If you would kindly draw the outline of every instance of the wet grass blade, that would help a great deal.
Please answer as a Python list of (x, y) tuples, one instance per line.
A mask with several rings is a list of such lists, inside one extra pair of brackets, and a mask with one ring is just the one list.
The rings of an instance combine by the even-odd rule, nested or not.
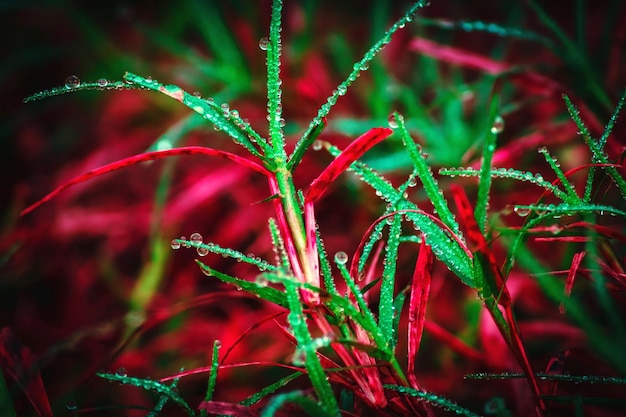
[(456, 236), (461, 237), (461, 233), (458, 224), (449, 208), (442, 191), (433, 175), (429, 165), (428, 165), (420, 148), (415, 143), (411, 137), (405, 125), (403, 118), (396, 111), (394, 115), (396, 122), (400, 131), (402, 140), (409, 155), (412, 161), (416, 172), (430, 201), (435, 209), (437, 214), (444, 224), (450, 228)]
[[(219, 351), (221, 347), (221, 342), (215, 339), (213, 346), (212, 358), (211, 363), (211, 368), (207, 385), (207, 388), (204, 399), (204, 402), (208, 402), (212, 400), (216, 384), (219, 367)], [(200, 417), (206, 417), (208, 413), (204, 410), (201, 410)]]
[(489, 194), (491, 186), (491, 170), (492, 160), (496, 147), (496, 140), (500, 130), (496, 127), (497, 119), (501, 118), (498, 113), (499, 107), (499, 95), (495, 94), (492, 99), (489, 114), (487, 127), (484, 138), (482, 160), (479, 177), (478, 191), (475, 212), (475, 218), (479, 228), (482, 233), (486, 233), (487, 209), (489, 202)]
[(392, 222), (390, 226), (388, 242), (385, 250), (384, 267), (382, 275), (379, 303), (379, 320), (378, 324), (384, 338), (386, 347), (391, 348), (394, 331), (394, 316), (401, 313), (395, 311), (394, 304), (394, 295), (396, 272), (396, 265), (402, 227), (402, 215), (391, 216)]
[(402, 386), (389, 384), (385, 384), (384, 388), (388, 390), (392, 390), (403, 394), (417, 398), (430, 404), (444, 409), (445, 410), (452, 411), (458, 415), (469, 417), (481, 417), (480, 415), (464, 408), (449, 400), (442, 396), (424, 391)]
[[(576, 124), (592, 154), (592, 162), (595, 163), (604, 164), (602, 167), (618, 187), (623, 198), (626, 199), (626, 181), (620, 174), (615, 166), (610, 163), (607, 156), (596, 140), (592, 138), (590, 133), (581, 118), (578, 110), (567, 96), (563, 94), (563, 97), (571, 117)], [(590, 175), (585, 193), (585, 197), (588, 197), (591, 193), (586, 191), (591, 188), (590, 184), (593, 180)]]
[(298, 142), (289, 162), (289, 166), (292, 171), (299, 164), (299, 159), (306, 149), (312, 144), (314, 135), (311, 133), (319, 127), (337, 101), (339, 97), (345, 95), (351, 84), (357, 79), (360, 74), (368, 68), (370, 63), (374, 58), (391, 40), (393, 34), (412, 20), (418, 9), (424, 7), (428, 2), (421, 0), (414, 3), (409, 9), (380, 39), (368, 50), (360, 61), (354, 64), (353, 69), (346, 79), (338, 86), (328, 98), (326, 103), (322, 105), (317, 114)]
[(147, 78), (128, 72), (124, 76), (125, 82), (164, 94), (183, 104), (200, 115), (205, 119), (211, 122), (215, 128), (223, 131), (231, 137), (235, 143), (239, 144), (248, 150), (248, 152), (266, 162), (266, 158), (260, 153), (255, 144), (261, 147), (268, 158), (272, 155), (271, 149), (267, 147), (265, 140), (244, 121), (236, 110), (230, 108), (228, 103), (216, 104), (212, 98), (206, 99), (201, 98), (187, 92), (175, 85), (164, 85), (151, 78)]
[(122, 384), (135, 386), (149, 391), (153, 391), (167, 397), (181, 407), (189, 417), (195, 417), (195, 413), (183, 398), (178, 394), (174, 388), (163, 383), (155, 380), (132, 377), (120, 374), (100, 373), (95, 374), (104, 379)]
[(277, 390), (286, 386), (291, 382), (303, 374), (302, 372), (295, 372), (291, 374), (270, 385), (267, 386), (258, 392), (250, 396), (244, 400), (239, 403), (242, 405), (249, 406), (257, 403), (267, 396), (273, 393)]
[(228, 283), (257, 296), (260, 298), (283, 307), (287, 307), (287, 303), (285, 294), (277, 289), (260, 284), (256, 282), (252, 282), (233, 277), (215, 270), (198, 260), (195, 261), (200, 267), (202, 271), (205, 275), (215, 277), (226, 283)]
[[(293, 331), (293, 334), (297, 341), (297, 346), (304, 354), (304, 364), (309, 378), (326, 415), (334, 417), (340, 417), (340, 411), (331, 386), (328, 380), (324, 369), (317, 354), (316, 346), (307, 325), (306, 316), (303, 310), (297, 287), (294, 282), (290, 280), (284, 281), (286, 298), (289, 310), (288, 321)], [(310, 400), (307, 400), (315, 405), (319, 411), (318, 405)]]

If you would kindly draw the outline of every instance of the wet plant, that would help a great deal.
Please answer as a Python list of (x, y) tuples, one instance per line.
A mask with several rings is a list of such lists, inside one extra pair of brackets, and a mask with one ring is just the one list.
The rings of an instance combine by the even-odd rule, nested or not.
[[(257, 131), (238, 109), (155, 79), (127, 72), (122, 81), (101, 80), (84, 83), (72, 75), (63, 86), (35, 94), (24, 101), (91, 89), (135, 89), (155, 91), (181, 103), (241, 147), (246, 155), (206, 146), (181, 146), (166, 134), (149, 151), (105, 165), (70, 180), (22, 211), (24, 217), (69, 188), (93, 178), (137, 164), (173, 157), (199, 156), (224, 159), (266, 180), (266, 197), (256, 204), (272, 205), (274, 215), (266, 219), (273, 260), (207, 240), (198, 232), (172, 239), (157, 232), (153, 251), (194, 249), (199, 272), (279, 308), (271, 319), (292, 351), (288, 359), (264, 364), (287, 369), (290, 373), (236, 403), (220, 401), (215, 394), (222, 373), (229, 368), (250, 366), (255, 363), (226, 363), (222, 340), (214, 342), (209, 366), (194, 367), (157, 380), (129, 375), (124, 372), (97, 372), (100, 378), (158, 394), (159, 399), (148, 414), (158, 416), (169, 402), (186, 415), (277, 415), (284, 410), (316, 416), (363, 415), (511, 415), (507, 405), (491, 399), (478, 411), (475, 403), (467, 406), (432, 390), (420, 378), (418, 355), (427, 321), (435, 261), (477, 298), (510, 358), (505, 373), (469, 373), (468, 380), (525, 378), (523, 391), (531, 394), (525, 405), (539, 416), (551, 415), (556, 402), (570, 402), (578, 412), (584, 410), (577, 395), (554, 396), (556, 383), (624, 383), (622, 376), (567, 375), (562, 364), (540, 373), (529, 352), (516, 314), (510, 280), (520, 265), (559, 309), (584, 331), (592, 348), (622, 375), (626, 372), (621, 356), (626, 346), (623, 316), (613, 293), (624, 290), (622, 259), (609, 242), (625, 240), (624, 233), (599, 224), (604, 216), (623, 222), (626, 187), (621, 164), (608, 156), (605, 148), (626, 98), (623, 94), (599, 139), (593, 137), (572, 101), (564, 95), (564, 104), (591, 154), (589, 163), (565, 172), (546, 146), (538, 149), (551, 173), (543, 174), (495, 166), (498, 154), (497, 140), (503, 131), (500, 81), (494, 83), (481, 133), (479, 165), (441, 169), (436, 176), (424, 148), (413, 137), (404, 116), (395, 110), (389, 115), (388, 126), (366, 130), (342, 149), (323, 137), (331, 110), (398, 30), (411, 23), (425, 2), (416, 2), (354, 65), (345, 80), (336, 87), (292, 148), (287, 142), (282, 104), (282, 0), (273, 0), (269, 34), (258, 43), (267, 56), (267, 137)], [(323, 231), (318, 227), (317, 208), (341, 176), (348, 171), (374, 191), (384, 207), (351, 255), (341, 250), (329, 256)], [(502, 212), (491, 213), (490, 202), (495, 182), (502, 180), (539, 186), (543, 193), (537, 202), (506, 207), (524, 222), (517, 228), (500, 223)], [(392, 135), (399, 139), (412, 171), (397, 183), (361, 160), (366, 152)], [(528, 241), (548, 233), (557, 243), (583, 243), (583, 248), (573, 255), (565, 282), (560, 282), (527, 245)], [(159, 290), (154, 271), (146, 268), (133, 289), (125, 322), (128, 340), (149, 321), (149, 306)], [(333, 160), (302, 189), (297, 188), (299, 167), (315, 151), (325, 150)], [(191, 404), (179, 390), (186, 378), (208, 374), (204, 396), (199, 405)], [(202, 259), (213, 253), (250, 267), (256, 272), (240, 275), (219, 269)], [(599, 306), (599, 313), (579, 297), (571, 297), (575, 277), (582, 271), (591, 284), (582, 288)], [(542, 38), (523, 32), (475, 23), (464, 27), (537, 40)], [(443, 337), (459, 351), (489, 364), (489, 359), (463, 341), (448, 335)], [(442, 182), (447, 177), (475, 178), (476, 196), (472, 203), (461, 183)], [(408, 274), (400, 255), (406, 248), (415, 263)], [(569, 178), (580, 171), (587, 172), (581, 188)], [(597, 192), (597, 184), (611, 181), (604, 194)], [(419, 189), (427, 203), (418, 202), (414, 190)], [(229, 349), (242, 342), (241, 337)]]

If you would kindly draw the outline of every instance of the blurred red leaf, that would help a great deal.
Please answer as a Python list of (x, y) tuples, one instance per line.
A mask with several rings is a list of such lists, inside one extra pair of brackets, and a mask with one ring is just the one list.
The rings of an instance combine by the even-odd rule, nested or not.
[(37, 366), (35, 355), (16, 338), (8, 327), (4, 327), (0, 333), (0, 368), (11, 378), (17, 383), (24, 392), (35, 410), (40, 417), (53, 417), (52, 412), (43, 382)]

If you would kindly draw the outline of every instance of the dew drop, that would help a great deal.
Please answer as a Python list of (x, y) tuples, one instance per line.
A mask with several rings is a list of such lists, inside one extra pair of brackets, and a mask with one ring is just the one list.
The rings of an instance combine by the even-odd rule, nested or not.
[(341, 96), (345, 95), (347, 90), (347, 89), (344, 85), (340, 85), (337, 89), (337, 93)]
[(504, 129), (505, 125), (504, 120), (501, 116), (498, 115), (494, 120), (493, 124), (491, 128), (491, 133), (493, 134), (497, 134), (501, 133)]
[(78, 405), (76, 401), (74, 400), (70, 400), (66, 405), (66, 409), (69, 411), (74, 411), (78, 409)]
[[(398, 127), (398, 119), (397, 121), (394, 113), (391, 113), (388, 118), (388, 124), (390, 128), (395, 129)], [(403, 120), (402, 116), (399, 114), (398, 113), (398, 118), (399, 120)]]
[(198, 255), (201, 256), (205, 256), (209, 253), (209, 249), (203, 246), (198, 246), (196, 250)]
[(222, 342), (220, 340), (216, 340), (214, 343), (214, 347), (218, 349), (220, 349), (222, 346)]
[(268, 37), (264, 37), (259, 40), (259, 47), (260, 49), (265, 51), (268, 49), (270, 42), (270, 41)]
[(75, 88), (79, 87), (81, 83), (80, 79), (76, 76), (75, 75), (71, 75), (66, 78), (65, 83), (65, 87), (68, 89)]
[(176, 250), (180, 248), (181, 247), (181, 243), (176, 239), (172, 239), (170, 243), (172, 249)]
[(106, 87), (109, 83), (109, 81), (107, 79), (103, 78), (99, 78), (97, 81), (98, 86), (101, 87)]
[(285, 119), (283, 118), (281, 118), (278, 120), (279, 124), (280, 127), (284, 127), (286, 123)]
[(417, 181), (415, 177), (411, 177), (409, 180), (407, 185), (410, 187), (415, 187), (417, 183)]
[(268, 282), (269, 282), (266, 276), (262, 275), (259, 275), (255, 280), (256, 284), (263, 286), (267, 286)]
[(334, 259), (337, 264), (343, 265), (347, 263), (348, 259), (348, 255), (344, 251), (340, 251), (336, 253)]
[(199, 98), (201, 97), (201, 93), (197, 91), (196, 91), (191, 94), (195, 97)]
[(190, 241), (194, 244), (201, 244), (203, 240), (203, 238), (201, 234), (196, 232), (190, 236)]
[(318, 151), (322, 149), (323, 147), (323, 142), (320, 140), (315, 140), (312, 145), (312, 148), (314, 151)]
[(127, 372), (125, 368), (123, 367), (121, 367), (117, 369), (115, 374), (118, 376), (122, 377), (126, 377), (127, 376)]

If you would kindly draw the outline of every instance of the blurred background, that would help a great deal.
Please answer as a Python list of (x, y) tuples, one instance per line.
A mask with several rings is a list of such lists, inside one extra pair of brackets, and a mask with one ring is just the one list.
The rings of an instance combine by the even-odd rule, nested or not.
[[(209, 146), (245, 155), (244, 151), (185, 107), (167, 97), (148, 91), (81, 91), (23, 104), (24, 97), (63, 84), (69, 75), (89, 83), (101, 78), (117, 82), (128, 71), (228, 103), (266, 137), (265, 55), (257, 43), (268, 34), (271, 1), (91, 2), (56, 1), (0, 2), (2, 58), (0, 66), (0, 200), (0, 325), (33, 352), (54, 411), (63, 416), (69, 403), (99, 415), (143, 415), (146, 411), (106, 410), (106, 406), (151, 406), (155, 400), (140, 390), (120, 388), (93, 377), (98, 370), (162, 378), (181, 370), (208, 366), (214, 339), (229, 347), (251, 326), (262, 323), (235, 347), (226, 362), (284, 361), (293, 351), (271, 318), (281, 311), (206, 278), (197, 268), (192, 250), (171, 251), (169, 240), (199, 232), (208, 241), (273, 260), (266, 219), (273, 214), (265, 179), (223, 161), (194, 156), (140, 164), (78, 185), (21, 219), (18, 212), (73, 177), (110, 162), (168, 144)], [(569, 94), (594, 135), (600, 135), (625, 87), (626, 5), (620, 0), (563, 2), (433, 1), (392, 42), (336, 104), (321, 138), (342, 147), (373, 126), (386, 126), (390, 112), (399, 111), (434, 167), (477, 166), (493, 91), (500, 91), (504, 127), (494, 165), (542, 173), (550, 170), (535, 149), (546, 145), (567, 170), (588, 163), (589, 155), (560, 97)], [(412, 3), (408, 1), (303, 1), (286, 1), (283, 19), (283, 100), (287, 137), (292, 147), (330, 94), (374, 42)], [(437, 264), (429, 316), (431, 327), (420, 353), (424, 388), (443, 394), (478, 410), (495, 395), (516, 399), (516, 383), (462, 382), (462, 375), (489, 368), (489, 363), (464, 356), (434, 335), (443, 330), (486, 354), (505, 349), (482, 331), (479, 303), (471, 292)], [(521, 323), (526, 320), (533, 362), (541, 370), (556, 353), (579, 345), (582, 372), (613, 372), (611, 365), (592, 360), (580, 330), (566, 323), (530, 278), (517, 271)], [(346, 174), (319, 205), (318, 219), (330, 253), (355, 250), (363, 233), (384, 209), (384, 204), (354, 178)], [(287, 373), (271, 366), (226, 369), (218, 381), (216, 396), (222, 401), (238, 401)], [(516, 227), (523, 221), (511, 213), (512, 204), (531, 204), (541, 196), (537, 187), (496, 181), (491, 206), (495, 226)], [(412, 166), (395, 135), (366, 155), (366, 161), (397, 182), (407, 177)], [(296, 173), (297, 187), (305, 188), (331, 159), (324, 152), (308, 152)], [(555, 270), (568, 269), (573, 248), (538, 243), (532, 248)], [(204, 262), (237, 277), (254, 279), (254, 270), (231, 260), (209, 255)], [(613, 160), (621, 161), (626, 124), (618, 123), (606, 149)], [(35, 415), (26, 398), (4, 373), (18, 415)], [(202, 398), (206, 373), (181, 383), (186, 396)], [(442, 178), (443, 187), (458, 181), (472, 193), (474, 181)], [(599, 198), (608, 205), (620, 198), (599, 187)], [(412, 198), (428, 209), (423, 193), (415, 188)], [(407, 252), (402, 258), (409, 272), (416, 254)], [(606, 224), (624, 232), (624, 226), (613, 221)], [(583, 188), (584, 176), (573, 180)]]

